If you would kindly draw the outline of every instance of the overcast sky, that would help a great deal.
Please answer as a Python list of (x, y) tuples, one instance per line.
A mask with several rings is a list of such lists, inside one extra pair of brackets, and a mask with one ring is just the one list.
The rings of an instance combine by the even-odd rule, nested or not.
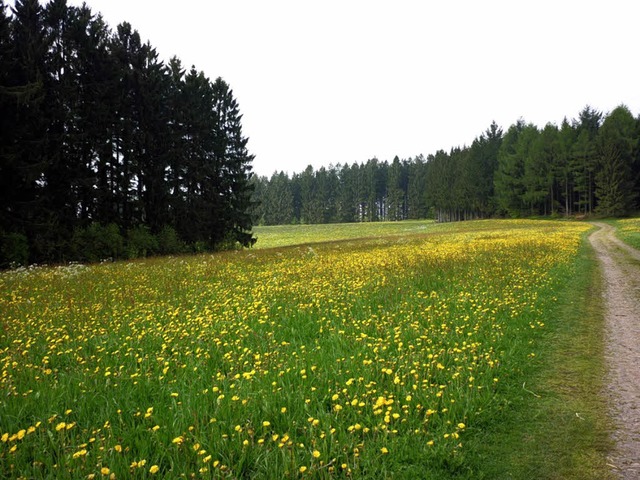
[[(550, 121), (559, 125), (564, 117), (574, 118), (586, 104), (606, 113), (624, 102), (636, 116), (640, 107), (640, 73), (638, 27), (640, 3), (634, 0), (578, 1), (560, 0), (513, 1), (303, 0), (179, 0), (86, 0), (94, 12), (100, 12), (112, 29), (125, 20), (156, 48), (164, 60), (176, 54), (187, 68), (194, 65), (212, 80), (219, 76), (230, 84), (243, 114), (243, 130), (255, 159), (254, 172), (269, 176), (275, 171), (298, 172), (310, 164), (316, 168), (330, 164), (364, 162), (371, 157), (390, 161), (396, 155), (404, 159), (470, 143), (495, 120), (505, 130), (520, 117), (541, 127)], [(82, 1), (69, 0), (70, 5), (80, 5)]]

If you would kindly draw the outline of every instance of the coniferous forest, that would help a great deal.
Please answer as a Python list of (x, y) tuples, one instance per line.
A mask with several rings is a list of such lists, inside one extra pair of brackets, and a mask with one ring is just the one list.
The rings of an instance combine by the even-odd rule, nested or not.
[(520, 120), (504, 132), (494, 123), (468, 146), (402, 160), (396, 157), (390, 162), (371, 159), (366, 162), (333, 166), (316, 170), (311, 167), (290, 177), (282, 172), (275, 172), (270, 178), (254, 176), (257, 220), (265, 224), (350, 222), (433, 218), (441, 222), (492, 217), (557, 216), (623, 216), (633, 212), (640, 197), (640, 119), (634, 118), (629, 109), (622, 105), (606, 115), (588, 106), (581, 111), (576, 119), (563, 121), (560, 127), (548, 123), (543, 129)]
[(433, 218), (443, 222), (487, 217), (625, 215), (635, 211), (640, 194), (640, 122), (624, 104), (605, 114), (587, 106), (573, 119), (541, 128), (521, 120), (504, 131), (495, 122), (469, 145), (407, 159), (377, 160), (305, 170), (291, 175), (276, 171), (270, 178), (253, 175), (238, 105), (228, 84), (220, 78), (212, 81), (194, 67), (186, 70), (177, 57), (165, 64), (150, 43), (142, 43), (139, 34), (126, 22), (113, 30), (87, 6), (71, 7), (63, 0), (53, 0), (42, 6), (38, 0), (17, 0), (13, 8), (0, 1), (0, 267), (37, 262), (92, 261), (191, 251), (202, 251), (252, 245), (252, 224), (329, 223)]
[(187, 71), (177, 57), (164, 64), (150, 43), (142, 43), (139, 34), (126, 22), (113, 29), (87, 7), (68, 6), (65, 0), (53, 0), (42, 6), (38, 0), (17, 0), (12, 9), (0, 0), (0, 266), (29, 262), (94, 261), (107, 258), (132, 258), (151, 254), (206, 250), (251, 244), (252, 219), (249, 210), (253, 186), (249, 183), (252, 156), (248, 153), (237, 102), (228, 84), (220, 78), (212, 81), (193, 67)]

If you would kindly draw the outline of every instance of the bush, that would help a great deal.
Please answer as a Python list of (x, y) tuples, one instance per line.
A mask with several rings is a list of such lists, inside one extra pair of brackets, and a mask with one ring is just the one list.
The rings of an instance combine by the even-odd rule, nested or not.
[(0, 233), (0, 268), (6, 268), (14, 266), (25, 266), (28, 264), (29, 256), (29, 244), (26, 236), (19, 233), (14, 232), (10, 233)]
[(85, 228), (75, 228), (71, 243), (74, 257), (79, 260), (93, 263), (108, 259), (120, 258), (123, 253), (123, 239), (118, 226), (112, 223), (106, 226), (97, 223), (93, 223)]
[(165, 226), (157, 236), (158, 252), (163, 255), (181, 253), (186, 250), (186, 246), (182, 240), (179, 237), (175, 229), (170, 226)]
[(126, 250), (127, 258), (133, 258), (146, 257), (158, 253), (159, 249), (158, 239), (150, 232), (147, 226), (139, 225), (127, 231), (127, 243)]

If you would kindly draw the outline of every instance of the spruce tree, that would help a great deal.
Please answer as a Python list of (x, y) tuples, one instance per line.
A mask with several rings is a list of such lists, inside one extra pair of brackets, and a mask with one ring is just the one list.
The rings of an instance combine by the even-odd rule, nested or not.
[(635, 207), (634, 180), (632, 173), (632, 166), (637, 154), (638, 140), (635, 120), (627, 107), (623, 105), (613, 110), (605, 119), (597, 136), (599, 170), (596, 176), (596, 196), (598, 200), (597, 212), (603, 215), (612, 216), (626, 215)]

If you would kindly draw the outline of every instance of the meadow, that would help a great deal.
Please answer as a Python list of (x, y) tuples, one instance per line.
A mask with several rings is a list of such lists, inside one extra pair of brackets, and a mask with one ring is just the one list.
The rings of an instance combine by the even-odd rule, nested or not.
[[(498, 472), (506, 476), (507, 460), (493, 458), (507, 443), (528, 435), (525, 412), (541, 417), (547, 406), (530, 407), (540, 396), (538, 376), (552, 357), (554, 340), (563, 328), (558, 306), (576, 274), (588, 223), (507, 220), (470, 222), (444, 226), (423, 222), (341, 227), (264, 227), (258, 230), (258, 248), (236, 252), (87, 265), (29, 268), (0, 273), (0, 477), (15, 478), (488, 478)], [(505, 437), (505, 430), (515, 429), (517, 437)]]
[(640, 217), (635, 218), (631, 218), (619, 219), (612, 222), (617, 229), (616, 232), (617, 236), (626, 243), (640, 250)]

